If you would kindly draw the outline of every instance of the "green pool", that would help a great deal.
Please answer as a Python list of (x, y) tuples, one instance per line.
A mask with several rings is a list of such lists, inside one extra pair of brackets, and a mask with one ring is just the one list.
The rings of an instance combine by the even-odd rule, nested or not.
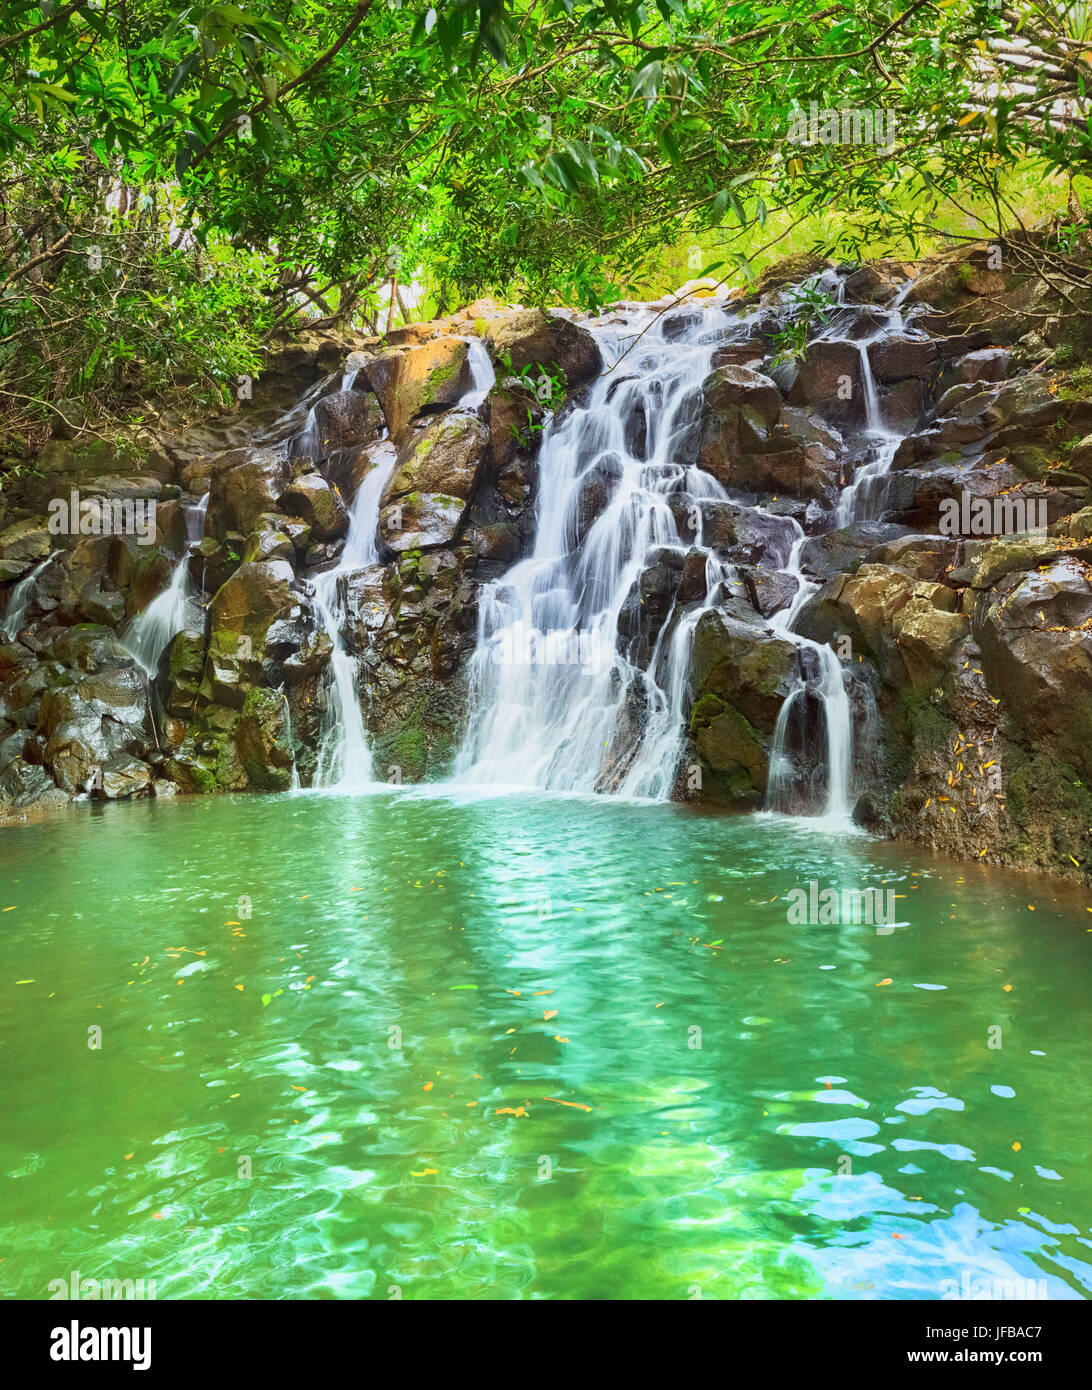
[[(1089, 1016), (1092, 993), (1092, 917), (1083, 895), (1052, 882), (936, 860), (865, 838), (823, 838), (798, 822), (702, 815), (678, 806), (524, 797), (469, 800), (411, 791), (369, 796), (228, 797), (79, 808), (61, 820), (2, 832), (0, 1295), (47, 1299), (51, 1280), (154, 1279), (157, 1298), (947, 1298), (1000, 1288), (1075, 1299), (1092, 1289)], [(791, 922), (788, 895), (810, 885), (897, 894), (894, 926)]]

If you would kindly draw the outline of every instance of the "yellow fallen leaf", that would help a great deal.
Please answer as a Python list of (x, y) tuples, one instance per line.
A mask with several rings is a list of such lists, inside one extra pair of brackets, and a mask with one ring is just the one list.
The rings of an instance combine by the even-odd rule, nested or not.
[(593, 1108), (588, 1105), (580, 1103), (571, 1102), (553, 1097), (543, 1097), (544, 1100), (559, 1104), (573, 1108), (577, 1108), (589, 1112)]

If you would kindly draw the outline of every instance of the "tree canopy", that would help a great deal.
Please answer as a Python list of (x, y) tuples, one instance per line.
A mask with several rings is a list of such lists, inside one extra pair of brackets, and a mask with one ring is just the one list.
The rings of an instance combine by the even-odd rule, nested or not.
[[(914, 248), (942, 200), (971, 200), (985, 232), (999, 236), (1018, 220), (1005, 192), (1005, 173), (1030, 159), (1047, 174), (1082, 174), (1091, 164), (1086, 89), (1092, 74), (1088, 16), (1082, 8), (1036, 3), (1008, 9), (980, 0), (745, 3), (720, 0), (436, 0), (248, 0), (243, 4), (182, 4), (175, 0), (6, 0), (0, 19), (0, 382), (10, 414), (35, 416), (63, 399), (157, 386), (186, 375), (213, 393), (250, 364), (268, 334), (302, 319), (382, 327), (377, 312), (400, 274), (426, 286), (435, 312), (489, 291), (529, 301), (595, 305), (640, 287), (665, 245), (697, 235), (715, 276), (749, 276), (756, 247), (807, 224), (817, 249), (849, 256), (878, 241)], [(890, 142), (804, 143), (791, 132), (831, 109), (890, 114)]]

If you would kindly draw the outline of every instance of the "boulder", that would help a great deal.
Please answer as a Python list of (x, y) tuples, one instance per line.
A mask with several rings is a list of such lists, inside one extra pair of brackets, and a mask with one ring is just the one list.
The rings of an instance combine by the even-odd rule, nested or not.
[(52, 546), (52, 538), (45, 524), (37, 520), (29, 519), (17, 522), (0, 533), (0, 583), (20, 578), (47, 556)]
[(560, 373), (569, 392), (586, 384), (603, 370), (602, 354), (592, 334), (579, 325), (540, 309), (510, 311), (487, 321), (481, 334), (483, 342), (495, 359), (507, 359), (516, 375), (521, 375), (527, 368), (538, 367), (551, 374)]
[(319, 473), (308, 473), (294, 479), (281, 495), (280, 504), (284, 511), (303, 520), (310, 527), (311, 537), (320, 542), (332, 540), (347, 533), (349, 522), (348, 512), (339, 493)]
[[(392, 348), (361, 363), (360, 367), (367, 386), (376, 394), (391, 439), (399, 446), (404, 442), (417, 415), (426, 406), (452, 407), (470, 390), (472, 382), (467, 343), (459, 338), (436, 338), (418, 345)], [(355, 360), (352, 356), (347, 364), (351, 371)]]
[(260, 516), (276, 510), (278, 501), (289, 480), (289, 467), (283, 448), (239, 450), (240, 459), (215, 474), (211, 481), (206, 533), (221, 542), (233, 531), (245, 538), (252, 532)]
[(108, 800), (121, 800), (152, 793), (153, 774), (147, 765), (134, 757), (122, 754), (107, 759), (101, 769), (101, 796)]
[(802, 547), (800, 559), (802, 569), (809, 575), (825, 582), (840, 573), (856, 569), (866, 555), (877, 548), (897, 538), (906, 536), (907, 528), (893, 524), (874, 521), (862, 521), (840, 529), (827, 532), (811, 538)]
[(702, 797), (749, 809), (761, 804), (767, 782), (771, 737), (781, 704), (788, 693), (797, 664), (797, 651), (793, 644), (773, 636), (760, 627), (711, 609), (700, 618), (695, 629), (693, 679), (695, 695), (689, 726), (691, 740), (708, 773), (703, 779)]
[(266, 791), (287, 791), (292, 783), (293, 751), (288, 735), (287, 709), (284, 697), (276, 691), (265, 688), (257, 688), (250, 691), (244, 703), (242, 715), (235, 733), (236, 748), (251, 785)]
[(30, 817), (67, 806), (70, 797), (55, 785), (44, 768), (29, 763), (19, 755), (0, 774), (0, 820)]
[(798, 374), (789, 395), (789, 404), (813, 406), (827, 420), (843, 424), (863, 419), (863, 388), (860, 352), (852, 343), (820, 339), (808, 345)]
[(200, 693), (203, 700), (238, 709), (242, 707), (248, 690), (261, 683), (264, 651), (267, 633), (274, 622), (290, 616), (299, 605), (299, 596), (292, 587), (294, 576), (291, 566), (281, 560), (242, 564), (217, 593), (209, 608), (210, 636)]
[(1092, 569), (1081, 559), (1065, 557), (1029, 573), (1011, 574), (998, 584), (984, 610), (976, 614), (975, 631), (990, 689), (1003, 699), (1005, 711), (1020, 725), (1027, 740), (1086, 777), (1092, 775), (1092, 630)]
[(437, 493), (467, 501), (471, 498), (480, 473), (481, 463), (489, 433), (485, 426), (475, 417), (464, 416), (437, 421), (421, 432), (416, 433), (400, 452), (396, 465), (383, 493), (384, 504), (416, 492)]
[(937, 347), (931, 339), (923, 339), (902, 335), (884, 335), (868, 345), (868, 355), (871, 369), (875, 378), (884, 383), (895, 382), (912, 377), (927, 381), (934, 375), (938, 360)]
[(366, 392), (351, 389), (337, 391), (321, 398), (314, 406), (304, 430), (291, 442), (290, 453), (295, 457), (309, 457), (315, 462), (327, 458), (336, 451), (366, 442), (378, 433), (379, 420), (370, 396)]
[(780, 390), (770, 378), (748, 367), (736, 365), (718, 367), (703, 382), (704, 411), (717, 416), (738, 406), (748, 407), (755, 411), (768, 427), (778, 420), (784, 404)]

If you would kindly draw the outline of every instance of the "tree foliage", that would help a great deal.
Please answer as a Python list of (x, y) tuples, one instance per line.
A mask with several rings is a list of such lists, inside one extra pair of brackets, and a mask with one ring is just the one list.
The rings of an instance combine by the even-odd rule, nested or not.
[[(49, 419), (51, 405), (76, 397), (103, 409), (183, 380), (198, 394), (222, 394), (271, 333), (304, 320), (378, 327), (383, 285), (411, 273), (430, 288), (438, 311), (486, 290), (541, 302), (599, 303), (633, 289), (664, 245), (685, 233), (710, 234), (721, 247), (711, 273), (748, 275), (742, 248), (776, 214), (813, 227), (816, 248), (848, 254), (877, 238), (913, 248), (941, 199), (973, 198), (996, 236), (1014, 225), (1003, 191), (1004, 171), (1029, 158), (1066, 175), (1090, 167), (1086, 91), (1092, 72), (1081, 10), (1043, 2), (1002, 9), (982, 0), (743, 3), (732, 0), (420, 0), (247, 0), (241, 4), (183, 4), (176, 0), (7, 0), (0, 12), (0, 381), (10, 418)], [(894, 146), (793, 142), (792, 122), (811, 107), (894, 112)], [(1049, 272), (1066, 276), (1065, 247)], [(829, 232), (827, 213), (838, 207), (838, 235)]]

